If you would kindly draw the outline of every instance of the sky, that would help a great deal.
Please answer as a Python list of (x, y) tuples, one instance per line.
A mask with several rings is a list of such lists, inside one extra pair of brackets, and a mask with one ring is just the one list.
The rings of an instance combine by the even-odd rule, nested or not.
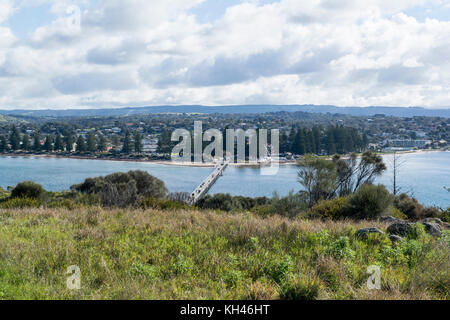
[(450, 0), (167, 0), (0, 0), (0, 109), (50, 109), (99, 108), (164, 105), (322, 104), (345, 106), (419, 106), (431, 108), (450, 108)]

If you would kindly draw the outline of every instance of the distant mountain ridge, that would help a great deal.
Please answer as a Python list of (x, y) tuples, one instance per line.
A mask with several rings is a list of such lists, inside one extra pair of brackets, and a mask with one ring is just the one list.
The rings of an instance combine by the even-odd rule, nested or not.
[(329, 105), (246, 105), (220, 106), (184, 105), (182, 106), (165, 106), (135, 107), (111, 109), (79, 109), (57, 110), (0, 110), (0, 115), (40, 117), (93, 117), (116, 116), (124, 116), (146, 114), (173, 113), (193, 113), (212, 114), (216, 113), (223, 114), (243, 114), (279, 112), (297, 112), (343, 114), (357, 116), (372, 116), (382, 114), (387, 116), (406, 117), (422, 116), (450, 118), (450, 109), (429, 109), (418, 107), (384, 107), (380, 106), (374, 107), (340, 107)]

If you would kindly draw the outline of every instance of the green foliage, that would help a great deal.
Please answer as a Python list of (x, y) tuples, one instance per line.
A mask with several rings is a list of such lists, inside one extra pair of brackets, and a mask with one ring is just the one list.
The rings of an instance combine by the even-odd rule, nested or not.
[(145, 198), (138, 201), (138, 207), (144, 209), (144, 210), (149, 209), (155, 209), (171, 211), (176, 210), (186, 210), (191, 209), (191, 207), (185, 203), (178, 201), (174, 201), (166, 199), (163, 199), (163, 200), (150, 197), (146, 198)]
[(355, 253), (350, 247), (350, 241), (349, 237), (345, 236), (344, 235), (330, 245), (326, 250), (326, 254), (333, 256), (334, 258), (338, 260), (345, 259), (350, 259), (354, 258), (355, 254)]
[(137, 205), (141, 199), (150, 198), (163, 199), (167, 193), (164, 183), (160, 180), (143, 171), (131, 171), (127, 173), (115, 173), (104, 177), (90, 178), (86, 179), (84, 183), (72, 186), (71, 189), (84, 194), (96, 195), (100, 198), (102, 205), (109, 207), (124, 207)]
[(42, 186), (33, 182), (29, 181), (25, 181), (25, 182), (20, 183), (12, 190), (11, 195), (12, 198), (22, 198), (39, 199), (43, 197), (46, 193), (46, 192)]
[(290, 191), (287, 197), (279, 197), (277, 193), (275, 193), (271, 201), (270, 209), (272, 214), (276, 214), (287, 217), (293, 218), (298, 216), (302, 213), (308, 208), (308, 204), (304, 195), (299, 193), (295, 193), (292, 191)]
[[(232, 214), (182, 210), (169, 212), (160, 210), (107, 209), (79, 207), (75, 211), (46, 208), (29, 210), (13, 209), (0, 209), (0, 299), (104, 299), (108, 300), (129, 299), (147, 300), (250, 299), (296, 299), (300, 300), (327, 299), (448, 299), (449, 234), (444, 230), (442, 239), (435, 239), (423, 233), (423, 228), (396, 243), (386, 240), (387, 236), (379, 236), (362, 241), (351, 237), (358, 228), (365, 226), (379, 226), (374, 222), (288, 220), (278, 216), (262, 218), (241, 213)], [(382, 270), (382, 289), (374, 293), (366, 288), (367, 265), (379, 265)], [(65, 285), (67, 267), (74, 264), (80, 267), (82, 274), (82, 289), (76, 292), (68, 290)], [(49, 194), (53, 202), (73, 194)]]
[(349, 202), (347, 198), (338, 197), (338, 198), (331, 200), (322, 200), (311, 209), (311, 215), (313, 218), (330, 219), (334, 220), (342, 218), (344, 214), (344, 210)]
[(264, 269), (265, 274), (269, 276), (275, 283), (280, 284), (284, 282), (284, 281), (294, 269), (294, 264), (292, 259), (290, 255), (285, 255), (284, 257), (272, 259), (271, 261), (267, 261), (267, 264)]
[(441, 215), (440, 213), (440, 218), (443, 222), (450, 223), (450, 208), (445, 209), (447, 210), (442, 210)]
[(129, 274), (133, 277), (143, 277), (147, 280), (150, 281), (154, 281), (159, 275), (158, 269), (154, 266), (151, 266), (147, 264), (144, 264), (140, 262), (137, 262), (133, 263), (129, 270)]
[(242, 272), (238, 270), (231, 269), (226, 271), (223, 276), (223, 280), (227, 288), (236, 288), (242, 280), (244, 277), (243, 272)]
[(411, 220), (415, 221), (427, 218), (435, 217), (439, 217), (439, 210), (435, 208), (426, 208), (421, 205), (417, 200), (417, 199), (409, 197), (407, 194), (402, 194), (395, 198), (394, 202), (394, 206), (407, 216)]
[(36, 199), (24, 198), (12, 198), (0, 203), (0, 208), (3, 209), (14, 209), (33, 208), (37, 208), (41, 205), (39, 203)]
[(198, 203), (198, 207), (202, 209), (216, 210), (227, 211), (240, 210), (244, 210), (248, 211), (253, 209), (259, 206), (265, 205), (269, 203), (269, 199), (265, 198), (250, 198), (239, 196), (232, 196), (229, 194), (216, 194), (212, 196), (208, 195)]
[(375, 219), (382, 215), (392, 204), (393, 198), (383, 185), (374, 186), (366, 184), (360, 187), (356, 193), (351, 196), (344, 210), (344, 216), (353, 219)]
[(334, 197), (335, 193), (335, 188), (336, 172), (334, 163), (320, 158), (308, 155), (299, 161), (300, 169), (298, 173), (298, 181), (302, 186), (310, 206), (314, 205), (319, 201), (323, 199), (330, 199)]
[(281, 300), (317, 300), (318, 298), (321, 287), (319, 281), (305, 277), (298, 277), (293, 280), (287, 282), (282, 286), (282, 290), (280, 296)]
[(442, 233), (441, 239), (446, 245), (450, 247), (450, 230), (443, 230)]
[(46, 207), (52, 209), (63, 208), (71, 210), (73, 210), (81, 207), (81, 205), (74, 202), (73, 200), (69, 199), (60, 199), (58, 200), (54, 200), (47, 203)]

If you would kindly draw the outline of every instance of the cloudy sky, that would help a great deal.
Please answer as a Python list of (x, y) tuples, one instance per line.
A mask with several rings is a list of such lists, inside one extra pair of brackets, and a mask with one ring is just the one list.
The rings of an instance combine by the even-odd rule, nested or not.
[(450, 0), (165, 0), (0, 0), (0, 109), (22, 109), (104, 107), (193, 104), (214, 105), (249, 104), (331, 104), (343, 106), (367, 106), (371, 105), (400, 106), (450, 107)]

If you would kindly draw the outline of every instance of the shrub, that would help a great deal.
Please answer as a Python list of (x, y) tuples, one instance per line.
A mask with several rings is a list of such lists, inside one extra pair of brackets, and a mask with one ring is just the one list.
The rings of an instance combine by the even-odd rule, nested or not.
[(350, 259), (354, 257), (355, 253), (350, 247), (350, 241), (348, 237), (344, 236), (333, 242), (328, 248), (327, 247), (326, 254), (333, 256), (335, 259), (340, 260), (346, 258)]
[(295, 193), (292, 191), (290, 191), (288, 196), (280, 198), (275, 192), (273, 199), (272, 197), (271, 209), (274, 214), (278, 214), (287, 217), (293, 218), (299, 215), (307, 209), (308, 207), (307, 199), (304, 194)]
[(340, 197), (332, 200), (322, 200), (312, 208), (311, 213), (312, 218), (330, 219), (334, 219), (332, 220), (338, 219), (342, 217), (344, 213), (344, 209), (347, 205), (348, 199)]
[(39, 203), (36, 199), (24, 198), (12, 198), (0, 203), (0, 208), (5, 209), (14, 209), (33, 208), (37, 208), (39, 207)]
[(374, 219), (382, 215), (392, 204), (393, 198), (383, 185), (374, 186), (366, 184), (359, 188), (350, 198), (344, 210), (344, 216), (355, 219)]
[(63, 199), (61, 200), (57, 200), (49, 202), (47, 205), (48, 208), (56, 209), (59, 208), (65, 208), (71, 210), (73, 210), (80, 207), (81, 206), (77, 204), (73, 201), (69, 199)]
[(287, 255), (282, 258), (273, 259), (267, 263), (269, 263), (264, 269), (265, 274), (269, 276), (275, 283), (280, 284), (286, 279), (289, 274), (293, 270), (294, 266), (292, 259), (290, 256)]
[(400, 194), (394, 201), (394, 206), (406, 215), (409, 219), (414, 221), (433, 217), (439, 217), (439, 211), (435, 208), (426, 208), (421, 205), (417, 200), (417, 199), (409, 197), (407, 194)]
[(281, 290), (280, 298), (283, 300), (317, 300), (321, 286), (317, 280), (303, 277), (300, 277), (286, 283)]
[(185, 203), (179, 201), (165, 200), (161, 200), (154, 198), (149, 197), (151, 198), (140, 199), (138, 203), (138, 207), (144, 210), (149, 209), (170, 210), (181, 210), (185, 209), (186, 210), (192, 207), (190, 207), (190, 206)]
[(90, 178), (85, 180), (85, 182), (81, 184), (72, 186), (71, 189), (84, 194), (98, 195), (101, 201), (102, 205), (110, 207), (125, 207), (135, 205), (139, 199), (151, 197), (158, 199), (164, 198), (167, 193), (167, 189), (162, 181), (143, 171), (131, 171), (127, 173), (114, 173), (105, 177)]
[(440, 215), (441, 220), (444, 222), (450, 223), (450, 208), (446, 209), (448, 210), (443, 210)]
[(239, 196), (234, 197), (229, 194), (217, 194), (213, 196), (207, 196), (199, 202), (198, 206), (202, 209), (219, 210), (225, 211), (242, 210), (248, 211), (260, 206), (266, 205), (270, 202), (268, 198), (263, 197), (259, 198), (251, 198)]
[(42, 186), (33, 182), (29, 181), (25, 181), (25, 182), (20, 183), (12, 190), (11, 194), (11, 198), (21, 198), (38, 199), (42, 198), (42, 197), (46, 192)]

